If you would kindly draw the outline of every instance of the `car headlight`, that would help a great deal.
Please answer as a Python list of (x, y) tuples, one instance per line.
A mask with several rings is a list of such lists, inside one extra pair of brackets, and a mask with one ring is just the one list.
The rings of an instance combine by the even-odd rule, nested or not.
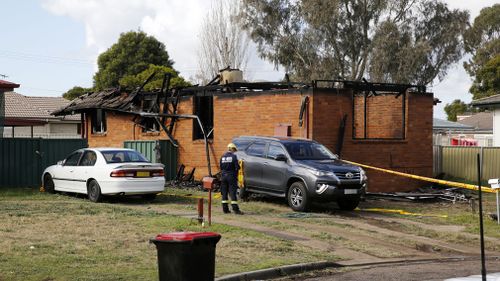
[(363, 170), (365, 169), (359, 168), (360, 170), (360, 176), (363, 181), (366, 181), (367, 180), (367, 176), (365, 171)]
[(320, 176), (318, 177), (325, 176), (334, 176), (334, 173), (329, 171), (325, 171), (312, 169), (308, 169), (308, 171), (309, 171), (316, 176)]

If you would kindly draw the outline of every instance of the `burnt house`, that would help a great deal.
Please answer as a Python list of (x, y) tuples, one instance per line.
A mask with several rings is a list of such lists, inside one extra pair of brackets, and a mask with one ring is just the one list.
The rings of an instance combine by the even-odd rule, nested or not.
[[(113, 146), (121, 148), (126, 140), (148, 140), (169, 139), (179, 147), (178, 162), (189, 168), (196, 167), (195, 179), (199, 179), (209, 173), (205, 148), (205, 137), (207, 138), (212, 172), (218, 172), (218, 159), (234, 137), (244, 135), (285, 136), (313, 139), (324, 144), (344, 159), (369, 165), (430, 177), (432, 173), (433, 158), (432, 154), (433, 94), (425, 91), (425, 87), (408, 85), (336, 80), (314, 81), (310, 84), (296, 83), (253, 83), (225, 81), (221, 79), (220, 83), (213, 82), (208, 85), (153, 92), (136, 91), (129, 93), (114, 89), (88, 94), (74, 100), (67, 106), (56, 111), (55, 115), (82, 113), (82, 133), (91, 147)], [(369, 180), (368, 192), (410, 191), (426, 184), (421, 182), (367, 169)], [(164, 115), (157, 118), (150, 117), (157, 113)]]

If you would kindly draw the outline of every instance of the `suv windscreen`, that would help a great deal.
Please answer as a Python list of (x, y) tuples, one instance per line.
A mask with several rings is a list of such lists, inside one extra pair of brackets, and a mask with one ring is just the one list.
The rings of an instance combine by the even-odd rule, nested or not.
[(326, 147), (320, 144), (312, 142), (288, 142), (283, 144), (292, 158), (296, 160), (324, 160), (337, 159), (338, 157), (327, 149)]

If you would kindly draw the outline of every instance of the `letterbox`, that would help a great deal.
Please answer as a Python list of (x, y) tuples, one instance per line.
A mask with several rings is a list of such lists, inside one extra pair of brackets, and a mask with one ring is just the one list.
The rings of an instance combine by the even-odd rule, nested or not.
[(205, 189), (209, 189), (209, 190), (213, 189), (215, 184), (216, 178), (210, 177), (203, 177), (202, 181), (204, 190)]

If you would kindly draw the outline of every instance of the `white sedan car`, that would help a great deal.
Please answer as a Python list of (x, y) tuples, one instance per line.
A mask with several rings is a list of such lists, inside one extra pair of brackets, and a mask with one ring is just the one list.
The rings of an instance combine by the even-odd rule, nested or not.
[(45, 191), (52, 193), (56, 191), (60, 191), (87, 194), (89, 199), (94, 202), (102, 201), (103, 195), (133, 195), (140, 194), (146, 199), (153, 200), (157, 193), (164, 191), (165, 180), (164, 177), (164, 164), (153, 164), (140, 153), (132, 149), (116, 148), (89, 148), (87, 149), (80, 149), (72, 153), (64, 160), (45, 169), (42, 175), (42, 181)]

